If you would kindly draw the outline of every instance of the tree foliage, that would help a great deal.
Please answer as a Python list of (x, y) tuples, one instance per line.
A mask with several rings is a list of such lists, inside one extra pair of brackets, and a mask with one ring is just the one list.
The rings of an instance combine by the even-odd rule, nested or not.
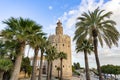
[(73, 63), (74, 70), (75, 69), (80, 69), (80, 63), (78, 61), (77, 63)]
[(115, 21), (111, 20), (110, 17), (112, 14), (112, 12), (105, 12), (105, 10), (101, 10), (98, 8), (96, 9), (93, 11), (84, 12), (81, 16), (77, 18), (78, 20), (78, 22), (76, 24), (76, 28), (75, 35), (73, 40), (76, 40), (76, 44), (82, 44), (82, 41), (85, 39), (89, 39), (91, 42), (93, 39), (94, 34), (95, 36), (95, 32), (97, 37), (98, 37), (98, 40), (100, 44), (103, 48), (104, 45), (103, 44), (104, 41), (108, 47), (111, 47), (112, 45), (116, 45), (117, 47), (119, 38), (119, 33), (115, 26), (116, 25)]
[(104, 65), (102, 66), (101, 67), (102, 73), (109, 74), (113, 74), (117, 75), (120, 74), (120, 66), (108, 65)]
[[(17, 45), (14, 54), (15, 52), (14, 58), (12, 57), (14, 60), (14, 68), (12, 72), (12, 75), (11, 80), (15, 79), (16, 80), (18, 79), (18, 77), (21, 65), (22, 57), (23, 53), (24, 55), (24, 50), (27, 43), (27, 45), (34, 44), (31, 46), (36, 48), (37, 45), (37, 48), (39, 44), (38, 43), (42, 42), (40, 41), (41, 39), (41, 35), (45, 35), (42, 32), (42, 26), (38, 24), (34, 21), (27, 18), (28, 19), (23, 19), (22, 17), (16, 18), (12, 17), (8, 19), (3, 21), (3, 23), (7, 25), (7, 27), (3, 30), (2, 30), (1, 34), (4, 39), (7, 40), (15, 40), (13, 41), (18, 43)], [(10, 55), (11, 57), (11, 54)]]
[(120, 66), (108, 65), (110, 64), (101, 66), (101, 69), (102, 73), (107, 74), (114, 74), (115, 75), (115, 79), (116, 79), (116, 75), (119, 75), (120, 73)]
[(25, 72), (25, 75), (27, 72), (29, 76), (30, 76), (32, 69), (31, 65), (30, 64), (30, 59), (28, 57), (24, 57), (26, 58), (23, 58), (21, 66), (21, 70)]
[(46, 49), (46, 53), (45, 57), (48, 62), (47, 63), (47, 80), (51, 80), (52, 72), (52, 62), (56, 59), (58, 58), (57, 53), (57, 49), (53, 46), (49, 44)]
[(12, 69), (13, 64), (11, 60), (3, 58), (4, 59), (0, 59), (0, 71), (7, 71), (11, 69)]
[(118, 46), (118, 43), (120, 34), (116, 28), (115, 27), (116, 24), (115, 21), (111, 20), (110, 17), (112, 13), (113, 12), (105, 12), (105, 10), (101, 10), (98, 8), (96, 9), (93, 11), (84, 12), (79, 18), (78, 16), (78, 20), (76, 24), (76, 28), (75, 35), (73, 40), (77, 41), (76, 42), (76, 46), (77, 44), (81, 45), (84, 40), (87, 39), (92, 43), (93, 43), (94, 47), (95, 58), (96, 60), (97, 68), (99, 75), (99, 80), (103, 80), (102, 77), (100, 65), (100, 61), (99, 60), (97, 46), (98, 48), (98, 41), (103, 48), (103, 42), (105, 42), (108, 47), (111, 48), (112, 45)]

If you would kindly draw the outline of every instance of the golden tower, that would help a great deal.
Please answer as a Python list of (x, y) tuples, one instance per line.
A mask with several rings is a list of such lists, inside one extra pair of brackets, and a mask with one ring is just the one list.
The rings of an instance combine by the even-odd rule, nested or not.
[[(55, 46), (58, 52), (65, 52), (67, 55), (67, 59), (65, 60), (63, 60), (63, 66), (62, 64), (63, 70), (63, 78), (67, 79), (71, 79), (72, 75), (72, 64), (71, 60), (72, 62), (71, 55), (71, 40), (69, 36), (68, 35), (64, 35), (63, 33), (63, 29), (62, 24), (59, 20), (57, 23), (56, 32), (56, 34), (54, 35), (50, 35), (49, 38), (50, 43), (54, 46)], [(57, 67), (60, 67), (60, 60), (58, 59), (56, 60), (54, 60), (53, 63), (53, 68), (52, 72), (53, 76), (57, 77), (58, 75)]]

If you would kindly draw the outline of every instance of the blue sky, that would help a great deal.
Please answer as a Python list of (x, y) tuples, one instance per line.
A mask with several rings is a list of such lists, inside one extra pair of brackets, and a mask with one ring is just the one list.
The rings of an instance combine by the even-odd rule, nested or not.
[(50, 25), (48, 24), (55, 23), (59, 16), (63, 16), (61, 15), (66, 11), (68, 11), (76, 6), (80, 4), (80, 0), (70, 0), (72, 1), (68, 0), (33, 0), (35, 1), (31, 0), (1, 0), (0, 5), (0, 10), (1, 10), (0, 12), (1, 16), (0, 14), (0, 19), (4, 19), (3, 20), (8, 18), (12, 16), (14, 17), (18, 17), (20, 16), (25, 18), (29, 18), (34, 20), (38, 23), (44, 26), (42, 27), (45, 28), (46, 28)]
[[(80, 62), (81, 66), (84, 66), (84, 57), (83, 53), (77, 54), (76, 55), (75, 48), (75, 44), (72, 40), (72, 39), (74, 35), (76, 19), (79, 16), (84, 12), (91, 10), (91, 11), (98, 7), (100, 7), (100, 9), (104, 9), (107, 11), (111, 11), (113, 12), (113, 16), (112, 14), (111, 19), (115, 20), (117, 24), (116, 27), (120, 33), (120, 15), (120, 0), (0, 0), (0, 29), (1, 30), (5, 28), (5, 26), (1, 21), (2, 21), (11, 17), (18, 17), (29, 18), (35, 21), (43, 26), (43, 31), (49, 35), (55, 33), (56, 22), (60, 19), (63, 25), (64, 31), (64, 33), (69, 35), (71, 36), (72, 52), (72, 61), (75, 62)], [(119, 43), (119, 47), (117, 47), (113, 46), (112, 49), (110, 49), (106, 46), (103, 47), (105, 48), (98, 47), (99, 54), (101, 65), (108, 64), (120, 65), (120, 40)], [(89, 54), (89, 59), (90, 67), (96, 67), (94, 55), (92, 53), (90, 56)]]

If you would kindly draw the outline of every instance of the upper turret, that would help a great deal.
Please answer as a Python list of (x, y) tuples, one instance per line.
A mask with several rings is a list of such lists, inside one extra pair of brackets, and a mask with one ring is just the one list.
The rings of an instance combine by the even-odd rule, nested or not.
[(56, 35), (60, 35), (59, 34), (63, 35), (63, 31), (62, 22), (61, 24), (60, 19), (57, 23), (56, 31)]

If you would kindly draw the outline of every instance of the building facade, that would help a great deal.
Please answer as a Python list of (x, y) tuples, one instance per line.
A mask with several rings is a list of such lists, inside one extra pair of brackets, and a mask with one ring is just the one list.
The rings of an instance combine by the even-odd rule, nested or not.
[[(62, 64), (63, 70), (63, 78), (67, 79), (71, 79), (72, 75), (72, 65), (71, 50), (71, 40), (69, 36), (68, 35), (64, 35), (63, 33), (63, 29), (62, 24), (60, 21), (58, 21), (56, 29), (56, 34), (54, 35), (50, 35), (49, 38), (50, 43), (54, 46), (55, 46), (58, 52), (63, 52), (67, 54), (67, 59), (65, 60), (63, 60), (63, 66)], [(54, 60), (53, 63), (53, 68), (52, 72), (53, 76), (57, 77), (58, 75), (58, 73), (57, 68), (60, 67), (60, 60), (58, 59), (56, 60)]]

